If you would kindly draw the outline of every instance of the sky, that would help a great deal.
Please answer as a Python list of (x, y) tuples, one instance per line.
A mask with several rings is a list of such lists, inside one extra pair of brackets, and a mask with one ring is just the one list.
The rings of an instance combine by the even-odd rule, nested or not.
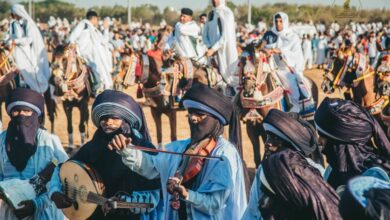
[[(162, 9), (168, 6), (172, 6), (176, 9), (179, 9), (183, 7), (189, 7), (193, 9), (201, 9), (205, 8), (208, 4), (210, 0), (130, 0), (132, 5), (137, 6), (143, 4), (151, 4), (159, 6), (161, 10)], [(335, 3), (339, 5), (343, 5), (343, 0), (284, 0), (251, 0), (253, 5), (260, 5), (268, 3), (274, 3), (315, 4), (319, 3), (325, 5), (333, 5), (335, 1)], [(88, 8), (92, 6), (100, 6), (105, 5), (112, 6), (116, 4), (121, 5), (127, 6), (129, 0), (61, 0), (73, 3), (80, 7)], [(383, 8), (390, 9), (390, 0), (351, 0), (351, 6), (357, 6), (361, 1), (363, 8)], [(236, 4), (244, 4), (248, 2), (248, 0), (231, 0)], [(20, 2), (20, 0), (10, 0), (10, 2)]]

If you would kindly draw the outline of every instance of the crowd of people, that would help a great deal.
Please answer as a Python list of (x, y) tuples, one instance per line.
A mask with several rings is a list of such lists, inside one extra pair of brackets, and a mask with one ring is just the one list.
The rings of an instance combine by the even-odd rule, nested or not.
[[(11, 70), (18, 87), (9, 93), (6, 103), (6, 111), (11, 119), (6, 130), (0, 134), (0, 183), (12, 179), (30, 179), (44, 169), (50, 161), (57, 160), (59, 164), (47, 186), (47, 190), (33, 199), (23, 201), (13, 208), (9, 205), (4, 194), (0, 195), (0, 219), (66, 219), (61, 209), (77, 207), (76, 201), (68, 194), (60, 177), (61, 165), (69, 160), (87, 164), (99, 174), (105, 187), (103, 197), (110, 198), (97, 208), (89, 219), (230, 219), (234, 220), (273, 219), (390, 219), (390, 142), (379, 123), (367, 110), (352, 101), (335, 98), (325, 98), (316, 110), (313, 125), (301, 119), (299, 102), (311, 96), (303, 70), (314, 62), (323, 69), (327, 62), (346, 41), (357, 51), (367, 56), (372, 66), (377, 62), (379, 54), (390, 48), (390, 25), (379, 23), (351, 23), (343, 28), (335, 21), (328, 28), (322, 23), (317, 25), (290, 23), (287, 13), (278, 12), (273, 15), (271, 29), (261, 20), (257, 28), (251, 26), (236, 28), (233, 14), (223, 0), (212, 0), (212, 10), (195, 21), (192, 9), (183, 8), (178, 22), (174, 27), (166, 26), (155, 29), (147, 25), (131, 29), (123, 29), (113, 20), (107, 18), (100, 21), (96, 12), (88, 11), (85, 18), (77, 22), (51, 18), (48, 24), (49, 28), (45, 34), (28, 14), (21, 4), (12, 5), (10, 23), (2, 22), (2, 28), (8, 24), (4, 44), (14, 58), (16, 68)], [(180, 100), (188, 114), (190, 138), (169, 143), (162, 149), (157, 149), (150, 136), (146, 119), (142, 108), (129, 94), (113, 90), (112, 75), (125, 50), (140, 51), (147, 54), (158, 49), (165, 55), (176, 54), (180, 57), (191, 58), (208, 65), (214, 59), (227, 88), (224, 95), (204, 84), (193, 84)], [(95, 98), (92, 108), (92, 121), (97, 129), (92, 139), (69, 158), (56, 135), (48, 133), (43, 127), (45, 114), (43, 93), (49, 90), (50, 69), (45, 41), (45, 35), (48, 48), (65, 43), (76, 50), (90, 68), (95, 79)], [(266, 137), (264, 158), (257, 169), (253, 182), (249, 180), (237, 125), (237, 113), (231, 97), (239, 91), (239, 77), (237, 73), (239, 58), (237, 47), (265, 41), (264, 54), (274, 57), (283, 86), (289, 92), (292, 107), (285, 112), (275, 109), (271, 110), (262, 122)], [(112, 201), (140, 202), (135, 197), (152, 204), (154, 208), (130, 208), (125, 211), (117, 209)], [(325, 167), (322, 159), (314, 156), (314, 152), (322, 152), (329, 166)], [(225, 126), (229, 126), (229, 135), (224, 135)]]

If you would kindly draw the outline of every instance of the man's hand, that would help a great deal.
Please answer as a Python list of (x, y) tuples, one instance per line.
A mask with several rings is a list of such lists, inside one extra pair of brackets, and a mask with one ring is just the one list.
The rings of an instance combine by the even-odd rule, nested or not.
[(163, 60), (167, 60), (171, 58), (172, 56), (172, 50), (170, 49), (166, 49), (165, 51), (164, 49), (163, 56)]
[(276, 48), (271, 50), (273, 51), (272, 52), (275, 54), (280, 54), (281, 53), (280, 49)]
[(59, 192), (56, 192), (52, 194), (51, 199), (55, 204), (57, 208), (62, 209), (67, 208), (71, 206), (72, 206), (73, 202), (74, 201), (67, 196)]
[(188, 191), (185, 187), (180, 184), (179, 185), (180, 181), (177, 177), (170, 177), (168, 180), (167, 187), (167, 191), (171, 194), (175, 193), (173, 192), (178, 192), (181, 197), (183, 198), (187, 198), (188, 196)]
[(118, 134), (120, 135), (115, 135), (114, 137), (108, 145), (108, 148), (111, 150), (116, 150), (120, 151), (126, 148), (128, 144), (130, 144), (132, 140), (131, 139), (126, 137), (122, 134)]
[(206, 53), (205, 52), (205, 56), (210, 57), (211, 56), (216, 52), (212, 49), (208, 49)]
[(14, 212), (15, 215), (20, 219), (22, 219), (29, 216), (33, 215), (35, 210), (35, 205), (33, 201), (31, 200), (26, 200), (19, 203), (18, 206), (22, 206), (22, 208), (16, 209)]

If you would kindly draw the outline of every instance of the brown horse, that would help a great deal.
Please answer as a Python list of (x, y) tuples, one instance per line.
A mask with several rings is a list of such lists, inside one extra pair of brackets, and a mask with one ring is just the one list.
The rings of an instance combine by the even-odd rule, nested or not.
[(142, 57), (142, 53), (135, 53), (131, 51), (120, 54), (122, 55), (121, 56), (121, 60), (118, 64), (116, 68), (116, 73), (113, 77), (113, 86), (115, 90), (122, 91), (128, 88), (129, 86), (134, 85), (137, 79), (137, 72), (139, 76), (138, 70), (139, 72)]
[(348, 51), (341, 51), (341, 49), (333, 59), (329, 66), (331, 66), (324, 72), (324, 80), (321, 86), (324, 92), (328, 94), (333, 93), (336, 88), (343, 89), (345, 88), (344, 97), (346, 99), (351, 100), (364, 107), (380, 122), (383, 127), (385, 126), (380, 116), (382, 110), (385, 106), (387, 104), (388, 96), (379, 94), (375, 92), (375, 71), (369, 67), (367, 58), (363, 54), (355, 53)]
[(80, 57), (76, 56), (75, 50), (62, 45), (56, 47), (53, 56), (52, 68), (53, 74), (50, 83), (55, 86), (55, 95), (61, 97), (62, 102), (67, 121), (67, 127), (69, 143), (69, 148), (74, 148), (73, 139), (72, 112), (73, 108), (76, 107), (80, 109), (80, 117), (79, 130), (81, 134), (81, 145), (85, 142), (87, 137), (86, 133), (86, 128), (89, 118), (88, 104), (91, 93), (90, 79), (91, 71)]
[(13, 60), (11, 54), (11, 52), (8, 52), (5, 48), (1, 47), (0, 48), (0, 121), (2, 121), (2, 113), (1, 109), (2, 103), (6, 101), (5, 100), (10, 91), (16, 87), (15, 81), (14, 80), (15, 74), (13, 73), (15, 69)]
[(143, 55), (143, 65), (142, 76), (140, 80), (143, 84), (143, 93), (145, 94), (146, 100), (145, 104), (150, 106), (152, 115), (156, 125), (158, 143), (162, 144), (162, 123), (161, 118), (162, 114), (168, 115), (171, 132), (171, 141), (177, 140), (177, 126), (176, 122), (177, 118), (176, 111), (181, 109), (178, 102), (181, 96), (191, 87), (193, 83), (201, 83), (217, 89), (219, 80), (217, 73), (214, 69), (206, 67), (195, 60), (174, 57), (172, 60), (169, 56), (163, 56), (162, 51), (152, 51), (149, 56)]
[[(16, 67), (15, 63), (12, 57), (12, 46), (9, 52), (4, 48), (0, 46), (0, 109), (2, 104), (5, 100), (9, 93), (18, 86), (19, 78), (18, 76), (19, 72)], [(45, 104), (47, 109), (49, 120), (50, 120), (52, 129), (51, 132), (53, 132), (54, 119), (55, 113), (56, 104), (51, 97), (50, 88), (44, 93)], [(2, 114), (0, 110), (0, 121), (2, 119)]]
[[(261, 52), (259, 53), (260, 57), (256, 60), (255, 55), (255, 50), (254, 45), (249, 45), (246, 49), (247, 55), (241, 56), (240, 66), (241, 68), (241, 92), (236, 96), (235, 103), (241, 110), (241, 115), (242, 119), (246, 125), (247, 134), (252, 144), (256, 166), (259, 166), (261, 162), (261, 152), (260, 139), (261, 137), (264, 143), (266, 137), (264, 127), (263, 129), (262, 121), (271, 109), (278, 109), (283, 111), (288, 108), (289, 105), (287, 95), (282, 87), (282, 84), (274, 68), (275, 65), (272, 58), (267, 56)], [(317, 87), (313, 81), (309, 79), (311, 86), (311, 91), (315, 104), (318, 99), (318, 92)], [(316, 106), (302, 106), (302, 109), (307, 110), (307, 113), (302, 112), (302, 117), (307, 120), (310, 120), (310, 118), (314, 113), (308, 108)], [(314, 160), (322, 161), (318, 153), (316, 154)]]

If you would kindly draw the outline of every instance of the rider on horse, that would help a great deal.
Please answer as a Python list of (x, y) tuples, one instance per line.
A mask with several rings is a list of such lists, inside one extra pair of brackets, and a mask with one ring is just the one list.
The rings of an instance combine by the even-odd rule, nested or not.
[(201, 36), (199, 35), (200, 31), (200, 27), (197, 24), (193, 19), (193, 11), (188, 8), (183, 8), (181, 11), (180, 21), (176, 23), (175, 28), (173, 32), (165, 45), (164, 52), (169, 55), (171, 49), (174, 49), (179, 57), (188, 58), (193, 58), (197, 59), (197, 60), (203, 56), (205, 49), (203, 45), (199, 43)]
[(298, 35), (293, 30), (289, 28), (289, 24), (288, 15), (282, 12), (279, 12), (274, 15), (273, 19), (274, 25), (271, 31), (265, 34), (265, 36), (269, 35), (273, 36), (272, 44), (268, 44), (264, 50), (269, 56), (273, 56), (277, 66), (277, 73), (282, 83), (284, 88), (289, 94), (289, 96), (292, 107), (289, 111), (298, 113), (302, 111), (300, 104), (300, 101), (311, 97), (309, 82), (303, 75), (304, 63), (301, 41)]
[(78, 50), (78, 54), (85, 59), (88, 65), (92, 68), (93, 72), (94, 81), (92, 90), (95, 94), (102, 90), (112, 88), (113, 84), (111, 76), (112, 68), (112, 58), (111, 53), (109, 50), (109, 40), (108, 23), (106, 22), (103, 23), (105, 27), (104, 35), (99, 31), (97, 27), (98, 23), (98, 17), (97, 13), (93, 11), (89, 11), (86, 15), (86, 19), (82, 20), (74, 29), (70, 35), (68, 40), (71, 45), (76, 45)]
[(37, 26), (21, 4), (14, 4), (11, 9), (11, 14), (13, 19), (10, 24), (8, 39), (4, 40), (12, 52), (17, 68), (20, 69), (20, 76), (17, 81), (20, 87), (27, 87), (42, 94), (48, 89), (48, 82), (51, 74), (49, 66), (48, 58), (42, 36)]

